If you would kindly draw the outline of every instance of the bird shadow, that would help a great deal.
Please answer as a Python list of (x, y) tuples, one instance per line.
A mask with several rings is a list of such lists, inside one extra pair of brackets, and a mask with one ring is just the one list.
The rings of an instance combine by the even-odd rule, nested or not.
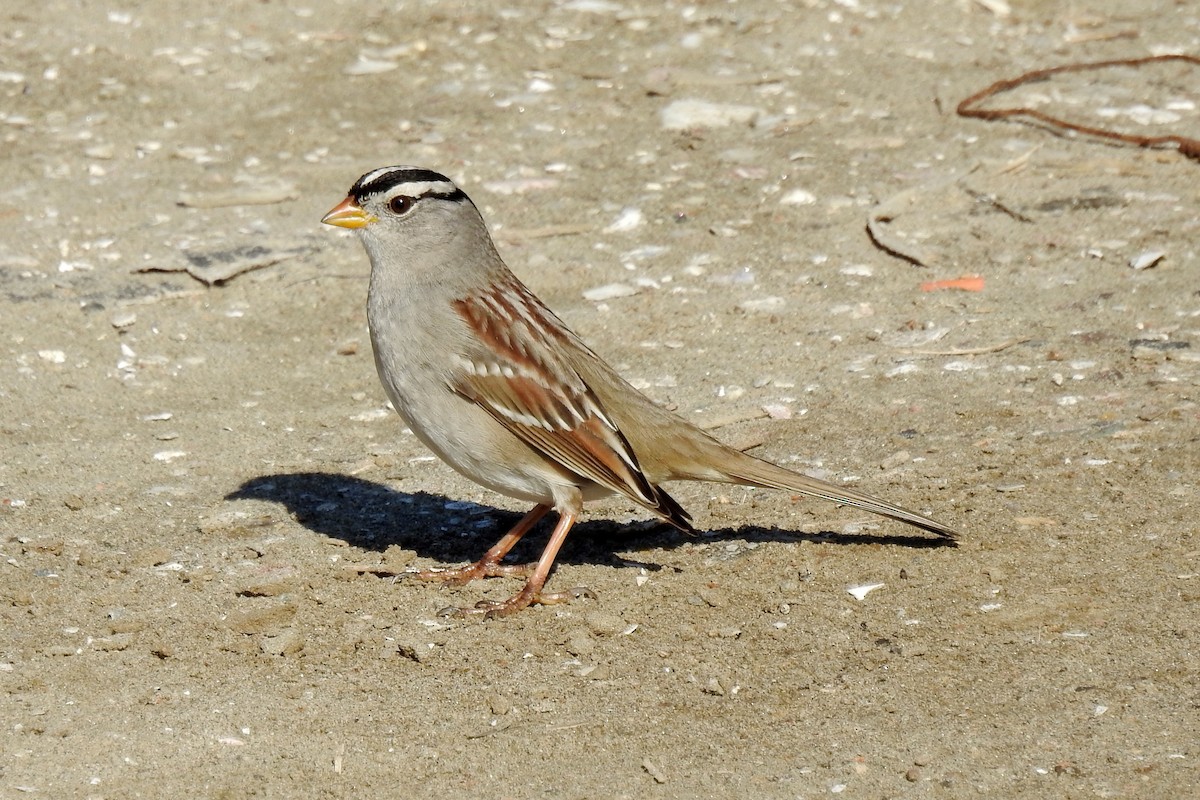
[[(315, 533), (338, 539), (358, 548), (381, 552), (393, 546), (414, 551), (416, 555), (447, 563), (474, 561), (522, 516), (518, 514), (426, 492), (407, 493), (352, 476), (320, 472), (263, 475), (247, 480), (224, 499), (275, 502), (286, 508), (293, 519)], [(662, 565), (641, 563), (615, 554), (621, 549), (672, 548), (696, 541), (696, 537), (654, 520), (626, 524), (600, 518), (577, 523), (557, 559), (561, 563), (641, 566), (655, 571)], [(703, 531), (704, 541), (789, 542), (816, 542), (841, 545), (885, 544), (910, 548), (955, 547), (954, 541), (914, 535), (847, 534), (828, 531), (804, 532), (750, 525)], [(548, 524), (544, 521), (530, 538), (534, 542), (521, 541), (513, 551), (513, 561), (535, 561), (543, 545), (536, 534)]]

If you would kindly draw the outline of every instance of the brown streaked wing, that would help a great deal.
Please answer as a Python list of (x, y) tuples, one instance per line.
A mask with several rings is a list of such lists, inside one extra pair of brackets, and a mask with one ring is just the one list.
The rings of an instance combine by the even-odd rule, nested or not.
[(570, 346), (570, 335), (560, 328), (561, 324), (523, 285), (513, 282), (456, 302), (455, 309), (484, 345), (477, 352), (461, 354), (458, 375), (450, 388), (479, 405), (523, 442), (582, 477), (621, 494), (667, 517), (674, 523), (686, 526), (686, 516), (672, 499), (646, 479), (629, 444), (576, 370), (553, 350), (555, 346)]

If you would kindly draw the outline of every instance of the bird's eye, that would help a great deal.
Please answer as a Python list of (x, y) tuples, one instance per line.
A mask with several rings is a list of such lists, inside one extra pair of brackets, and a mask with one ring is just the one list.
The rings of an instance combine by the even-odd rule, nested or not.
[(411, 210), (415, 202), (414, 198), (401, 195), (391, 198), (388, 202), (388, 207), (391, 212), (397, 215), (402, 215)]

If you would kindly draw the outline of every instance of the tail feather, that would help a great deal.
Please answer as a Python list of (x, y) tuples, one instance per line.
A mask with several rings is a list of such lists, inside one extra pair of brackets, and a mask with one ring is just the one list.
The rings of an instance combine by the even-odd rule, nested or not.
[(737, 457), (731, 457), (722, 470), (727, 481), (745, 485), (783, 490), (832, 501), (861, 509), (907, 523), (953, 541), (959, 533), (950, 527), (928, 517), (851, 488), (839, 486), (786, 469), (733, 450)]
[(656, 485), (652, 485), (658, 505), (654, 507), (647, 506), (676, 528), (686, 533), (695, 534), (695, 529), (691, 523), (692, 517), (673, 497), (660, 487)]

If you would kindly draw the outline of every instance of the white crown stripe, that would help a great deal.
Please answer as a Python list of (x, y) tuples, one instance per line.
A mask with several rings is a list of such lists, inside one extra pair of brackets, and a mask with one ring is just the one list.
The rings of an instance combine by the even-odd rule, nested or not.
[(386, 193), (388, 197), (397, 196), (405, 196), (417, 198), (428, 196), (450, 196), (459, 190), (453, 183), (438, 181), (414, 181), (399, 184), (390, 189)]

